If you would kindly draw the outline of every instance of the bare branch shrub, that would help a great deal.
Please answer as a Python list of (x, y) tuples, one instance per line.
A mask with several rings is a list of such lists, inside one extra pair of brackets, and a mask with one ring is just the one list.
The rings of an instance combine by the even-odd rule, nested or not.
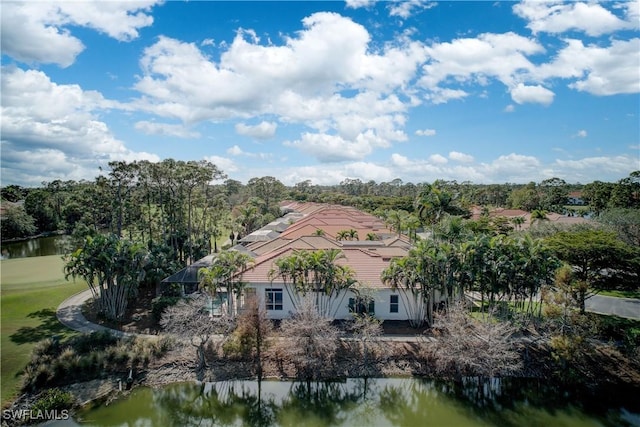
[(325, 379), (333, 375), (333, 361), (338, 349), (339, 330), (333, 326), (331, 318), (323, 317), (318, 311), (312, 297), (308, 296), (303, 299), (299, 309), (291, 318), (283, 320), (281, 324), (281, 334), (285, 338), (278, 343), (278, 349), (281, 356), (292, 362), (296, 369), (297, 378), (308, 381)]
[(361, 377), (372, 377), (380, 374), (378, 367), (379, 362), (386, 359), (390, 355), (389, 347), (384, 345), (380, 338), (383, 334), (382, 321), (372, 316), (365, 314), (360, 315), (356, 315), (350, 327), (353, 337), (352, 341), (356, 347), (356, 352), (358, 359), (355, 375)]
[(255, 296), (248, 299), (243, 310), (237, 319), (237, 326), (230, 339), (224, 346), (225, 354), (235, 354), (243, 357), (252, 358), (258, 380), (262, 379), (264, 353), (270, 344), (270, 339), (273, 334), (274, 327), (272, 322), (267, 316), (266, 309)]
[(211, 316), (205, 308), (207, 303), (206, 298), (199, 294), (197, 297), (180, 301), (176, 305), (166, 308), (161, 320), (160, 324), (167, 333), (175, 335), (180, 339), (188, 339), (191, 345), (196, 348), (197, 359), (197, 370), (200, 371), (207, 366), (205, 355), (206, 347), (212, 337), (217, 335), (221, 338), (228, 336), (234, 328), (234, 324), (232, 319), (224, 315), (219, 317)]
[(458, 377), (467, 376), (476, 376), (491, 377), (509, 374), (521, 368), (521, 361), (518, 351), (514, 348), (511, 337), (515, 331), (515, 327), (509, 323), (501, 322), (491, 318), (480, 320), (472, 318), (466, 308), (462, 304), (450, 305), (446, 314), (437, 316), (435, 323), (435, 328), (438, 334), (434, 357), (437, 371)]

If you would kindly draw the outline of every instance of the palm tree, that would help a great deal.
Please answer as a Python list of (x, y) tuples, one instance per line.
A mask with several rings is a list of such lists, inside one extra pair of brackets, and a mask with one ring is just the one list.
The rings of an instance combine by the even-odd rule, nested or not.
[(456, 196), (446, 190), (441, 189), (434, 185), (427, 185), (419, 194), (414, 203), (415, 207), (422, 222), (431, 225), (438, 223), (445, 215), (466, 215), (468, 212), (460, 206)]
[(408, 222), (409, 216), (408, 212), (404, 210), (392, 210), (387, 212), (385, 216), (385, 221), (392, 230), (397, 232), (399, 238), (402, 232), (406, 226), (406, 222)]
[(297, 250), (290, 255), (279, 259), (275, 261), (276, 267), (269, 272), (271, 282), (280, 276), (285, 283), (285, 288), (294, 306), (298, 310), (308, 292), (315, 292), (315, 302), (319, 312), (328, 317), (336, 316), (333, 308), (337, 298), (340, 297), (340, 305), (348, 290), (356, 283), (353, 272), (348, 266), (338, 265), (338, 260), (344, 258), (344, 254), (340, 249), (332, 249), (311, 251)]
[(389, 265), (381, 274), (381, 280), (385, 283), (390, 285), (393, 290), (398, 292), (409, 317), (409, 322), (412, 327), (417, 328), (423, 326), (425, 319), (425, 312), (428, 302), (428, 297), (423, 288), (425, 281), (420, 277), (415, 258), (408, 256), (401, 258), (396, 258), (392, 259)]
[(319, 236), (325, 236), (326, 232), (322, 229), (317, 229), (316, 231), (315, 229), (314, 235)]
[(238, 215), (237, 219), (238, 223), (242, 225), (242, 231), (244, 236), (250, 233), (259, 228), (262, 217), (258, 210), (256, 206), (252, 204), (247, 204), (246, 206), (242, 206), (238, 208)]
[(511, 221), (515, 226), (516, 230), (520, 231), (523, 223), (524, 225), (525, 219), (525, 218), (521, 216), (517, 216), (512, 218), (511, 217)]
[(245, 284), (242, 280), (242, 276), (243, 272), (253, 267), (253, 259), (247, 254), (233, 250), (221, 252), (218, 256), (214, 258), (211, 266), (201, 268), (198, 272), (198, 276), (200, 281), (199, 286), (208, 293), (210, 297), (215, 299), (219, 298), (222, 292), (227, 292), (227, 309), (229, 317), (235, 317), (236, 311), (234, 302), (241, 294), (244, 288)]
[(345, 240), (347, 240), (349, 235), (348, 230), (340, 230), (336, 235), (336, 240), (340, 241)]
[(531, 212), (531, 217), (530, 215), (531, 221), (532, 223), (536, 223), (542, 221), (547, 221), (548, 219), (547, 214), (549, 213), (545, 210), (536, 209)]

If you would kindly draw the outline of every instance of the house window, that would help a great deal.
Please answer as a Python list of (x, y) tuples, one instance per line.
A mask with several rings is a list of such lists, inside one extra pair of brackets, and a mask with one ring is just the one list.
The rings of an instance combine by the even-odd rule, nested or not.
[(399, 296), (397, 295), (390, 295), (390, 313), (398, 313), (399, 309)]
[(220, 316), (223, 314), (223, 310), (226, 309), (227, 301), (227, 292), (217, 292), (215, 299), (210, 296), (207, 297), (207, 305), (206, 309), (210, 316)]
[(280, 288), (266, 288), (265, 291), (265, 302), (267, 310), (283, 310), (283, 290)]
[(372, 315), (375, 314), (375, 300), (369, 300), (368, 303), (365, 299), (361, 298), (349, 298), (348, 308), (349, 306), (349, 312), (359, 314), (368, 314)]

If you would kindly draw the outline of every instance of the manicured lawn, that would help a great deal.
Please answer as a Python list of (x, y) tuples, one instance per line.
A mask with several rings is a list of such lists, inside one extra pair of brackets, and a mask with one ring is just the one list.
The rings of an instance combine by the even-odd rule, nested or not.
[(56, 335), (65, 336), (75, 333), (59, 323), (55, 315), (56, 308), (65, 298), (88, 288), (84, 281), (68, 282), (64, 279), (62, 258), (58, 255), (15, 259), (0, 261), (0, 317), (1, 323), (0, 346), (0, 368), (1, 380), (0, 397), (3, 406), (17, 394), (20, 381), (20, 373), (28, 361), (31, 350), (37, 341)]
[(640, 299), (640, 290), (632, 291), (613, 290), (611, 291), (601, 291), (598, 295), (606, 296), (622, 298), (633, 298)]

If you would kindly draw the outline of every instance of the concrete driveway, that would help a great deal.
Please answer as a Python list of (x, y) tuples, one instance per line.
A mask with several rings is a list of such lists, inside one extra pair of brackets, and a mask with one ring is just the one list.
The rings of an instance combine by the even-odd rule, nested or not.
[(640, 319), (640, 299), (621, 298), (596, 295), (590, 298), (585, 301), (586, 311), (602, 314), (614, 315), (626, 318), (636, 319)]

